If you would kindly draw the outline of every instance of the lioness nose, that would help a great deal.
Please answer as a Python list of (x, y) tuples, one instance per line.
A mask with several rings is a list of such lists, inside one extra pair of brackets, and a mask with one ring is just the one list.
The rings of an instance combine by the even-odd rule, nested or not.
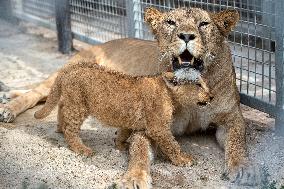
[(195, 39), (196, 38), (195, 34), (190, 34), (180, 33), (178, 36), (179, 38), (183, 40), (187, 43), (190, 41)]

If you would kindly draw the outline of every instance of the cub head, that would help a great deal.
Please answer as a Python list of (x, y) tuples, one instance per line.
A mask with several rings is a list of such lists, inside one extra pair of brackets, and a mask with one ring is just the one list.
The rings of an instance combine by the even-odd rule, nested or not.
[(181, 8), (162, 13), (156, 9), (152, 8), (148, 8), (145, 12), (145, 20), (150, 27), (158, 42), (162, 58), (168, 57), (171, 63), (171, 68), (175, 71), (184, 68), (193, 68), (200, 72), (206, 69), (210, 62), (209, 60), (213, 59), (217, 53), (222, 51), (222, 45), (229, 33), (235, 26), (239, 19), (239, 15), (237, 11), (233, 10), (227, 10), (217, 13), (210, 13), (204, 10), (197, 8)]

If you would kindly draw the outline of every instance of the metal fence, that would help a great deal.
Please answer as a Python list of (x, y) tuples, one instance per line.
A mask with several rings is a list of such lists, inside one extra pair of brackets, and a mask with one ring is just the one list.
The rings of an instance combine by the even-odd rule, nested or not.
[(127, 22), (126, 11), (126, 6), (125, 1), (117, 0), (93, 0), (95, 1), (87, 0), (70, 0), (72, 30), (77, 38), (91, 42), (95, 43), (108, 41), (113, 39), (124, 38), (128, 36)]
[(55, 0), (11, 0), (12, 7), (12, 11), (15, 16), (20, 19), (24, 19), (24, 20), (33, 22), (41, 26), (43, 26), (52, 29), (56, 29), (55, 22)]
[[(238, 25), (229, 37), (235, 67), (237, 76), (237, 82), (240, 92), (242, 102), (252, 107), (268, 113), (276, 117), (279, 123), (284, 116), (283, 111), (283, 37), (284, 13), (283, 0), (69, 0), (70, 6), (72, 31), (76, 39), (91, 43), (100, 43), (119, 38), (132, 37), (152, 40), (153, 38), (143, 20), (144, 9), (149, 6), (153, 6), (162, 10), (167, 10), (179, 7), (198, 7), (215, 12), (229, 8), (238, 10), (240, 14), (240, 21)], [(39, 23), (50, 28), (55, 28), (54, 7), (55, 0), (12, 0), (14, 7), (15, 16)]]

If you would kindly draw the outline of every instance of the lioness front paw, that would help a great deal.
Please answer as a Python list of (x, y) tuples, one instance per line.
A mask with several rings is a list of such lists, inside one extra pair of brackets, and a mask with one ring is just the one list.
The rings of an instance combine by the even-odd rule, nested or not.
[(243, 165), (241, 166), (232, 170), (228, 170), (222, 175), (222, 179), (224, 180), (228, 180), (233, 183), (237, 185), (244, 186), (249, 186), (251, 187), (256, 186), (260, 186), (267, 181), (267, 173), (266, 175), (265, 170), (262, 166), (256, 165)]
[(6, 123), (13, 122), (15, 120), (16, 116), (11, 110), (3, 105), (1, 106), (0, 104), (0, 122), (4, 122)]
[(191, 155), (183, 153), (181, 153), (181, 154), (172, 160), (173, 164), (179, 166), (191, 166), (195, 164), (194, 160)]
[(0, 96), (0, 104), (7, 104), (10, 100), (10, 98), (5, 94), (7, 93), (1, 93)]
[(118, 189), (148, 189), (152, 188), (151, 185), (151, 177), (144, 171), (139, 171), (136, 173), (131, 173), (127, 174), (119, 181), (112, 186), (114, 186)]

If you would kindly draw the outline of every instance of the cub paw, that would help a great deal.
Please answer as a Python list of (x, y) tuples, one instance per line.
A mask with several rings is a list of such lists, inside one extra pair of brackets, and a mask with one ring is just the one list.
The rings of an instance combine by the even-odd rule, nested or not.
[(71, 148), (71, 150), (72, 150), (76, 153), (86, 156), (90, 157), (95, 155), (95, 153), (92, 149), (85, 146), (79, 146), (81, 147)]
[(80, 154), (90, 157), (95, 155), (95, 153), (92, 149), (88, 148), (83, 148), (85, 149), (80, 149)]
[(179, 166), (191, 166), (195, 164), (195, 162), (191, 155), (183, 153), (181, 153), (181, 154), (172, 160), (173, 164)]
[(151, 185), (151, 180), (149, 175), (144, 171), (138, 171), (137, 173), (133, 173), (127, 174), (119, 181), (118, 182), (113, 184), (112, 186), (115, 186), (112, 188), (123, 189), (148, 189), (152, 188)]
[(14, 121), (16, 117), (16, 115), (8, 108), (4, 106), (1, 106), (0, 104), (0, 122), (2, 122), (9, 123)]
[(260, 186), (267, 181), (267, 175), (265, 172), (265, 168), (259, 165), (243, 165), (241, 166), (230, 171), (231, 170), (226, 171), (222, 174), (221, 178), (224, 180), (228, 180), (232, 183), (241, 186), (247, 186), (251, 187)]

